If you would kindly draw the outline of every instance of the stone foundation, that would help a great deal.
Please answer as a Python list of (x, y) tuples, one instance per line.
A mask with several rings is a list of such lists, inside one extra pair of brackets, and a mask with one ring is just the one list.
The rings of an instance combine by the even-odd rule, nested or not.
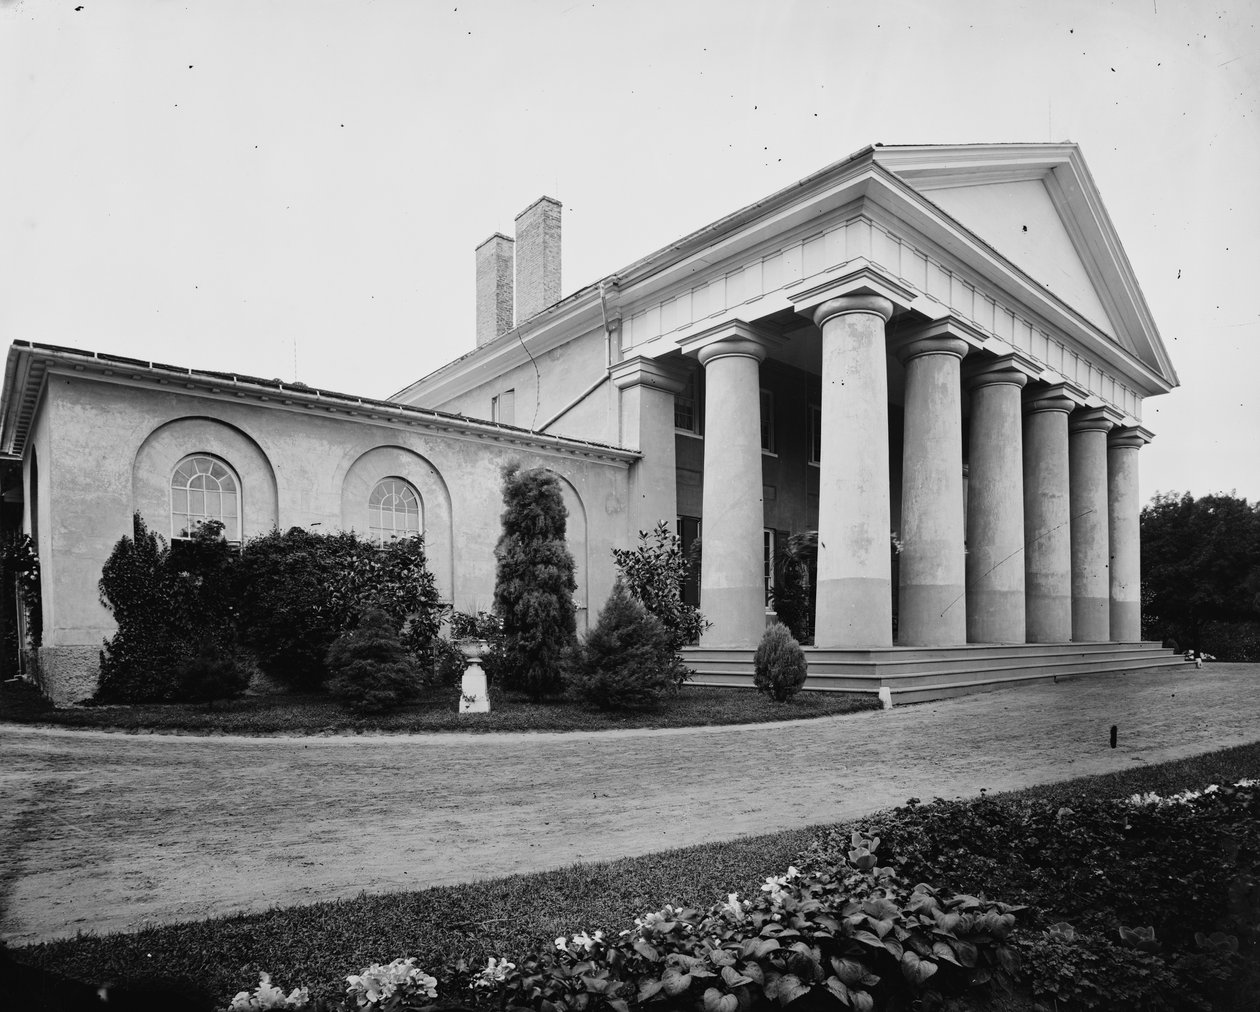
[(100, 645), (66, 645), (55, 647), (40, 647), (28, 668), (30, 678), (45, 696), (57, 707), (68, 706), (94, 696), (99, 686)]

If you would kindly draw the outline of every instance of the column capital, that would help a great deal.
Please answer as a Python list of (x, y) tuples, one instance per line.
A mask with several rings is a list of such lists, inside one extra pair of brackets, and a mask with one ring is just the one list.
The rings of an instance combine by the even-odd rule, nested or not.
[(950, 355), (962, 360), (970, 350), (970, 346), (960, 338), (944, 335), (939, 336), (918, 336), (900, 339), (893, 345), (892, 350), (903, 365), (913, 359), (926, 355)]
[(968, 359), (963, 371), (963, 378), (965, 385), (972, 389), (990, 385), (1012, 385), (1022, 388), (1040, 372), (1040, 367), (1030, 359), (1020, 353), (1016, 352), (1000, 356), (980, 358), (973, 356)]
[(951, 315), (915, 327), (911, 330), (898, 332), (890, 343), (890, 348), (903, 364), (912, 359), (927, 354), (949, 354), (961, 359), (984, 342), (985, 335), (974, 326), (959, 318)]
[(679, 365), (661, 360), (652, 359), (641, 356), (634, 356), (612, 366), (609, 371), (610, 379), (618, 389), (637, 386), (648, 386), (673, 394), (681, 392), (685, 386), (687, 377), (685, 371)]
[(810, 314), (816, 326), (820, 328), (829, 320), (835, 317), (855, 313), (862, 313), (880, 315), (886, 324), (891, 317), (895, 307), (891, 301), (881, 296), (872, 294), (853, 294), (831, 298), (815, 307)]
[(1080, 408), (1070, 414), (1068, 421), (1069, 432), (1073, 433), (1085, 431), (1094, 431), (1109, 432), (1123, 417), (1119, 412), (1107, 407), (1098, 408)]
[(786, 343), (786, 338), (769, 333), (741, 320), (732, 320), (707, 329), (682, 340), (679, 345), (684, 354), (697, 358), (704, 366), (714, 359), (731, 356), (753, 357), (759, 362), (764, 361), (769, 351)]
[(1154, 438), (1154, 434), (1142, 426), (1121, 426), (1111, 430), (1108, 435), (1108, 448), (1126, 448), (1141, 449)]
[(1023, 393), (1023, 406), (1026, 414), (1041, 412), (1060, 412), (1066, 414), (1070, 413), (1084, 402), (1083, 391), (1079, 391), (1067, 384), (1057, 384), (1050, 386), (1039, 385), (1026, 387)]
[[(896, 308), (909, 309), (916, 297), (916, 293), (883, 269), (863, 258), (857, 258), (822, 274), (788, 285), (786, 292), (796, 311), (813, 319), (816, 325), (821, 326), (824, 320), (843, 312), (878, 312), (887, 322)], [(842, 300), (873, 297), (880, 301), (864, 306), (859, 303), (847, 303)], [(819, 317), (819, 310), (840, 299), (842, 306)]]

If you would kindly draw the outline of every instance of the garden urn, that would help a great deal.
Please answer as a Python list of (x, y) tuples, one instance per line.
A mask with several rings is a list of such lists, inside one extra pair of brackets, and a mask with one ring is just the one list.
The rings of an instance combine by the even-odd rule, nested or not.
[(490, 711), (488, 692), (487, 676), (480, 662), (482, 658), (489, 649), (488, 641), (477, 639), (466, 639), (458, 642), (457, 647), (465, 657), (465, 669), (462, 677), (459, 713), (482, 713)]

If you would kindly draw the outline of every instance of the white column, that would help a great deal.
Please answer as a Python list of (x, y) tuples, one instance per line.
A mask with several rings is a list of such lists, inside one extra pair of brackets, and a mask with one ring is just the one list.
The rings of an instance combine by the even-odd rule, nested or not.
[(896, 348), (905, 369), (905, 403), (898, 639), (900, 645), (937, 646), (966, 643), (966, 611), (962, 460), (960, 364), (969, 347), (961, 338), (943, 335), (914, 338)]
[(1107, 446), (1107, 433), (1114, 424), (1103, 409), (1078, 409), (1069, 418), (1069, 445), (1072, 588), (1072, 640), (1076, 642), (1104, 642), (1110, 639), (1110, 602)]
[(849, 295), (828, 300), (814, 309), (813, 319), (822, 332), (821, 437), (815, 642), (819, 647), (878, 647), (892, 644), (888, 406), (885, 324), (894, 310), (891, 301), (876, 295)]
[(1023, 476), (1023, 447), (1021, 427), (1021, 393), (1028, 376), (1011, 366), (1009, 357), (984, 363), (969, 376), (970, 410), (966, 577), (967, 595), (967, 640), (974, 643), (1023, 643), (1026, 638)]
[(754, 648), (759, 642), (765, 627), (765, 605), (763, 543), (764, 510), (761, 455), (759, 366), (766, 353), (762, 342), (743, 336), (732, 336), (698, 348), (698, 357), (705, 369), (705, 428), (700, 609), (712, 625), (701, 637), (701, 646)]
[(1068, 426), (1068, 414), (1076, 405), (1058, 386), (1025, 391), (1024, 400), (1024, 477), (1026, 639), (1030, 643), (1066, 643), (1072, 639), (1072, 606)]
[(1110, 639), (1120, 642), (1137, 642), (1141, 640), (1140, 565), (1140, 517), (1141, 505), (1138, 484), (1139, 451), (1149, 440), (1149, 435), (1138, 428), (1115, 429), (1108, 435), (1107, 452), (1110, 568), (1109, 589)]

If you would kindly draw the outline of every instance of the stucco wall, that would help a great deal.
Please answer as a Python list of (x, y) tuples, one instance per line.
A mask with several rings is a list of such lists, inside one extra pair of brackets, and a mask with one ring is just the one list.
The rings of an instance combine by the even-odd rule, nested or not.
[(99, 603), (96, 589), (102, 566), (119, 537), (130, 532), (132, 511), (139, 510), (153, 530), (170, 537), (169, 484), (172, 468), (187, 454), (209, 453), (229, 463), (241, 480), (243, 530), (247, 537), (273, 528), (320, 525), (314, 529), (367, 529), (367, 496), (378, 480), (400, 476), (416, 487), (422, 499), (431, 564), (442, 596), (463, 611), (491, 608), (495, 569), (493, 551), (501, 526), (501, 469), (509, 460), (550, 469), (563, 478), (562, 491), (572, 515), (570, 546), (579, 562), (580, 593), (590, 611), (596, 611), (612, 588), (611, 548), (625, 545), (628, 465), (495, 441), (491, 438), (415, 425), (360, 422), (324, 410), (251, 404), (232, 397), (116, 384), (78, 376), (52, 374), (33, 442), (40, 455), (41, 485), (52, 475), (50, 494), (58, 500), (45, 537), (51, 577), (45, 596), (45, 646), (98, 645), (114, 630), (111, 618)]

